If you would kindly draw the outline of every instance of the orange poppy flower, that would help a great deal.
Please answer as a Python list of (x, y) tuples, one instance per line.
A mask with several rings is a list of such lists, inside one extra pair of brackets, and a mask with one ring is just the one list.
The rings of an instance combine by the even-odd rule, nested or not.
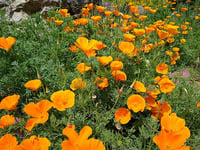
[(1, 100), (0, 105), (0, 109), (12, 110), (16, 110), (17, 108), (16, 107), (18, 103), (18, 99), (20, 98), (20, 95), (14, 95), (16, 94), (9, 96), (8, 96)]
[(173, 47), (173, 51), (176, 52), (177, 52), (181, 49), (177, 47)]
[(131, 113), (128, 109), (124, 108), (119, 108), (115, 113), (115, 120), (116, 122), (120, 122), (122, 124), (127, 124), (131, 119)]
[(111, 70), (119, 70), (123, 68), (123, 63), (121, 61), (115, 60), (117, 61), (112, 61), (110, 65)]
[(98, 88), (99, 86), (101, 90), (104, 89), (104, 88), (109, 86), (108, 79), (104, 77), (99, 78), (99, 77), (95, 80), (95, 84)]
[(88, 139), (89, 137), (92, 133), (92, 129), (88, 126), (84, 126), (81, 130), (79, 134), (75, 131), (75, 126), (73, 125), (69, 126), (68, 126), (64, 129), (63, 130), (63, 134), (67, 136), (68, 138), (68, 140), (64, 140), (61, 145), (62, 146), (62, 150), (70, 150), (68, 149), (75, 150), (105, 150), (105, 148), (103, 144), (100, 140), (94, 139)]
[(0, 48), (5, 49), (3, 50), (9, 51), (13, 44), (15, 44), (16, 40), (16, 39), (10, 36), (6, 38), (5, 37), (1, 37), (0, 40)]
[(100, 16), (93, 16), (92, 15), (91, 20), (96, 23), (100, 20), (101, 20), (102, 17)]
[(145, 29), (134, 29), (133, 32), (136, 36), (139, 36), (145, 33)]
[(94, 139), (92, 138), (88, 140), (85, 142), (86, 143), (80, 146), (81, 147), (80, 150), (106, 150), (104, 144), (103, 146), (103, 142), (97, 139)]
[(186, 40), (184, 39), (182, 39), (180, 40), (182, 44), (186, 42)]
[(188, 31), (183, 31), (182, 34), (186, 35), (187, 33), (188, 35)]
[(142, 16), (139, 16), (138, 20), (143, 21), (148, 17), (144, 15), (140, 15)]
[(68, 9), (60, 9), (59, 12), (62, 16), (69, 16), (71, 14), (68, 13)]
[(123, 34), (123, 36), (127, 42), (133, 41), (135, 37), (134, 35), (130, 34)]
[(162, 39), (162, 40), (168, 37), (169, 35), (169, 33), (163, 30), (159, 30), (158, 28), (157, 33), (160, 39)]
[(27, 104), (24, 108), (24, 112), (30, 116), (35, 118), (28, 119), (27, 123), (25, 127), (27, 130), (31, 131), (33, 127), (40, 123), (45, 123), (48, 119), (49, 114), (48, 113), (47, 111), (52, 108), (52, 103), (50, 101), (46, 100), (42, 100), (36, 104), (32, 102), (32, 103)]
[(61, 90), (56, 92), (55, 92), (51, 95), (50, 99), (51, 99), (53, 103), (53, 107), (60, 111), (65, 111), (66, 108), (70, 108), (73, 107), (73, 106), (75, 102), (75, 95), (72, 91), (68, 90), (63, 91)]
[(130, 25), (129, 29), (133, 29), (138, 26), (138, 23), (134, 22), (129, 22)]
[(118, 23), (115, 23), (111, 24), (112, 29), (113, 28), (116, 28), (118, 25)]
[(106, 45), (100, 41), (97, 41), (95, 44), (94, 49), (97, 50), (101, 50), (101, 49), (106, 47)]
[(146, 6), (146, 7), (143, 8), (147, 11), (149, 11), (151, 7)]
[(168, 38), (167, 41), (168, 43), (172, 43), (176, 40), (173, 38)]
[(149, 96), (145, 98), (145, 100), (147, 104), (146, 109), (151, 110), (151, 108), (156, 106), (157, 104), (154, 97), (153, 97), (149, 94), (147, 95)]
[(181, 15), (180, 14), (176, 14), (176, 16), (178, 19)]
[(105, 9), (105, 7), (100, 6), (96, 6), (96, 7), (99, 12), (103, 12)]
[(164, 115), (161, 120), (161, 126), (162, 130), (164, 130), (168, 132), (177, 132), (181, 130), (185, 127), (185, 120), (176, 116), (176, 113), (171, 113), (173, 114), (168, 115), (170, 114), (164, 114)]
[(0, 149), (3, 150), (21, 150), (19, 146), (18, 144), (17, 146), (18, 142), (15, 136), (13, 136), (10, 134), (7, 134), (3, 135), (0, 139)]
[(27, 150), (31, 148), (31, 150), (48, 150), (48, 148), (49, 148), (51, 144), (49, 140), (46, 138), (38, 138), (38, 137), (34, 135), (29, 138), (31, 139), (26, 139), (21, 142), (20, 146), (21, 150)]
[(166, 93), (171, 93), (175, 87), (175, 85), (172, 81), (167, 78), (165, 78), (161, 80), (158, 84), (160, 87), (161, 92)]
[(198, 104), (197, 102), (197, 106), (200, 110), (200, 101)]
[(1, 117), (0, 120), (0, 128), (4, 129), (4, 128), (9, 126), (13, 124), (14, 124), (15, 120), (14, 116), (12, 115), (5, 115)]
[(130, 12), (135, 13), (137, 9), (137, 6), (130, 6), (129, 9), (130, 7)]
[(119, 44), (119, 48), (122, 52), (124, 54), (133, 54), (134, 50), (134, 45), (130, 42), (126, 42), (120, 41)]
[[(171, 107), (168, 103), (167, 101), (162, 102), (158, 101), (156, 106), (152, 106), (151, 109), (152, 115), (150, 115), (154, 118), (156, 118), (158, 114), (158, 119), (161, 119), (165, 113), (168, 114), (172, 113), (171, 112)], [(159, 109), (160, 107), (160, 111)]]
[(80, 89), (85, 87), (86, 86), (86, 82), (84, 80), (83, 82), (81, 78), (77, 78), (73, 80), (71, 85), (70, 86), (71, 89), (74, 90)]
[(73, 52), (73, 53), (78, 51), (78, 49), (75, 45), (71, 45), (69, 48), (70, 51)]
[(174, 53), (170, 51), (166, 51), (166, 53), (168, 56), (172, 56), (173, 54)]
[(96, 54), (95, 49), (94, 51), (94, 47), (97, 41), (95, 40), (90, 40), (90, 42), (88, 42), (88, 39), (84, 37), (80, 37), (76, 40), (77, 41), (73, 43), (79, 48), (89, 57), (95, 56)]
[(112, 75), (115, 80), (118, 81), (126, 81), (127, 79), (126, 73), (119, 70), (114, 70), (116, 71), (112, 71)]
[(150, 11), (152, 14), (156, 13), (157, 10), (155, 9), (150, 9)]
[(88, 24), (88, 20), (85, 18), (80, 18), (79, 20), (82, 25), (84, 25)]
[(107, 17), (108, 17), (113, 13), (110, 11), (104, 11), (104, 13), (106, 16)]
[[(181, 133), (171, 132), (166, 132), (165, 130), (161, 130), (161, 132), (157, 135), (153, 137), (154, 144), (155, 142), (157, 146), (162, 150), (167, 150), (171, 149), (176, 150), (183, 150), (184, 146), (183, 146), (185, 142), (188, 137), (190, 132), (188, 128), (184, 128), (185, 129), (180, 132)], [(187, 148), (186, 146), (185, 148)]]
[(76, 69), (82, 73), (83, 74), (89, 70), (91, 70), (91, 67), (87, 66), (85, 63), (82, 63), (78, 64), (78, 65)]
[(118, 10), (114, 10), (111, 12), (113, 12), (115, 16), (120, 16), (120, 12)]
[(129, 97), (127, 101), (128, 108), (131, 109), (136, 113), (140, 111), (143, 112), (146, 104), (145, 101), (145, 100), (142, 96), (136, 94), (129, 96)]
[(137, 92), (146, 92), (146, 88), (145, 88), (144, 84), (138, 81), (137, 81), (134, 83), (134, 87)]
[(84, 5), (90, 10), (94, 7), (93, 3), (91, 3), (89, 4)]
[(31, 80), (25, 83), (25, 87), (34, 91), (38, 91), (37, 90), (41, 85), (41, 83), (42, 85), (41, 80), (37, 79), (33, 80)]
[(151, 33), (156, 30), (152, 27), (145, 27), (145, 33)]
[(181, 25), (181, 29), (184, 30), (188, 29), (187, 28), (187, 25)]
[(122, 18), (126, 20), (131, 18), (131, 16), (126, 14), (127, 15), (122, 15)]
[(105, 66), (109, 64), (113, 59), (111, 56), (106, 57), (108, 56), (103, 56), (101, 57), (97, 57), (97, 59), (101, 64)]
[(58, 19), (54, 21), (57, 25), (60, 25), (65, 21), (61, 20)]
[(152, 90), (147, 90), (147, 93), (154, 98), (156, 98), (158, 94), (159, 96), (160, 92), (159, 89), (156, 88)]
[(156, 70), (157, 73), (166, 74), (168, 73), (168, 65), (164, 63), (161, 63), (157, 65)]
[(187, 8), (181, 8), (181, 11), (184, 12), (188, 10)]

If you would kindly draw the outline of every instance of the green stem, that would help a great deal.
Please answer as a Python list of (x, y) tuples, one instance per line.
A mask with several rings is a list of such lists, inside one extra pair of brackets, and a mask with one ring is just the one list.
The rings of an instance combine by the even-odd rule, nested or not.
[[(152, 126), (154, 126), (153, 130), (152, 135), (154, 135), (156, 130), (156, 125), (158, 117), (160, 112), (161, 107), (161, 103), (159, 106), (158, 112), (156, 116), (154, 125)], [(151, 138), (150, 143), (149, 150), (151, 150), (152, 144), (152, 140)]]

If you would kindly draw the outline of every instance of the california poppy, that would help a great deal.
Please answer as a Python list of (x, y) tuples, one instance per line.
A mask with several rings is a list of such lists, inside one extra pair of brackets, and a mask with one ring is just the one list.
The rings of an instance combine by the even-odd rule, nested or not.
[(84, 80), (83, 82), (81, 78), (77, 78), (73, 80), (71, 85), (70, 86), (71, 89), (74, 90), (80, 89), (85, 87), (86, 86), (86, 82)]
[(19, 146), (18, 144), (17, 146), (18, 142), (15, 136), (13, 136), (10, 134), (7, 134), (3, 135), (0, 139), (0, 149), (3, 150), (21, 150)]
[(31, 131), (33, 127), (40, 123), (45, 123), (48, 119), (49, 114), (48, 113), (47, 111), (52, 108), (52, 103), (50, 101), (46, 100), (42, 100), (36, 104), (32, 102), (28, 104), (24, 107), (24, 112), (30, 116), (35, 118), (28, 119), (27, 123), (25, 127), (27, 130)]
[(200, 101), (197, 105), (197, 106), (200, 110)]
[(60, 9), (59, 12), (62, 16), (69, 16), (71, 14), (68, 13), (68, 9)]
[(92, 15), (91, 20), (96, 23), (101, 20), (102, 17), (100, 16), (93, 16)]
[(70, 51), (73, 52), (73, 53), (78, 51), (78, 49), (75, 45), (71, 45), (69, 48)]
[(182, 39), (180, 40), (182, 44), (186, 42), (186, 40), (184, 39)]
[(68, 140), (64, 140), (61, 145), (62, 146), (62, 150), (70, 150), (68, 149), (75, 150), (105, 150), (105, 148), (103, 144), (100, 140), (94, 139), (88, 139), (89, 137), (92, 133), (92, 129), (88, 126), (84, 126), (81, 130), (79, 134), (75, 131), (75, 126), (73, 125), (69, 125), (71, 126), (67, 126), (64, 130), (63, 128), (63, 134), (67, 136), (68, 138)]
[(124, 39), (128, 42), (133, 41), (135, 37), (134, 35), (130, 34), (123, 34)]
[(20, 95), (14, 95), (16, 94), (9, 96), (5, 97), (2, 101), (1, 99), (0, 105), (0, 109), (12, 110), (16, 110), (17, 108), (16, 107), (18, 103), (18, 99), (20, 98)]
[(166, 74), (168, 73), (168, 65), (164, 63), (161, 63), (157, 65), (156, 70), (157, 73)]
[(145, 30), (143, 29), (134, 29), (133, 32), (136, 36), (139, 36), (145, 33)]
[(78, 65), (76, 69), (82, 73), (83, 74), (88, 71), (91, 70), (91, 67), (87, 66), (85, 63), (82, 63), (78, 64)]
[(63, 91), (61, 90), (56, 92), (55, 92), (51, 95), (50, 99), (51, 99), (53, 103), (53, 107), (60, 111), (64, 111), (66, 108), (70, 108), (74, 106), (75, 100), (75, 95), (72, 91), (68, 90)]
[(120, 122), (122, 124), (126, 124), (130, 121), (131, 117), (131, 113), (128, 109), (124, 108), (119, 108), (115, 113), (115, 120), (116, 122)]
[(132, 110), (136, 113), (140, 111), (143, 112), (146, 104), (145, 101), (145, 100), (142, 96), (136, 94), (129, 96), (129, 97), (127, 101), (128, 108)]
[(162, 39), (162, 40), (168, 37), (169, 35), (169, 33), (163, 30), (159, 30), (158, 28), (157, 33), (160, 39)]
[(144, 84), (138, 81), (137, 81), (134, 83), (134, 87), (137, 92), (146, 92), (146, 88), (145, 88)]
[(109, 64), (113, 59), (111, 56), (100, 56), (102, 57), (97, 57), (97, 59), (101, 64), (105, 66)]
[(100, 6), (96, 6), (96, 7), (99, 12), (103, 12), (105, 9), (105, 7)]
[(57, 25), (60, 25), (65, 21), (61, 20), (58, 19), (54, 21)]
[(165, 130), (161, 130), (159, 134), (153, 137), (153, 140), (156, 144), (161, 150), (174, 149), (178, 150), (182, 148), (185, 142), (188, 137), (189, 133), (189, 129), (185, 127), (183, 131), (179, 133), (173, 132), (166, 132)]
[(77, 41), (73, 43), (79, 48), (89, 57), (95, 56), (96, 54), (95, 49), (94, 51), (94, 47), (97, 41), (95, 40), (90, 40), (90, 42), (88, 42), (88, 39), (84, 37), (80, 37), (76, 40)]
[(14, 124), (15, 120), (14, 116), (12, 115), (5, 115), (1, 117), (0, 120), (0, 128), (4, 129), (4, 128), (9, 126), (13, 124)]
[(99, 78), (99, 77), (95, 80), (95, 84), (98, 88), (99, 86), (101, 90), (104, 89), (104, 88), (109, 86), (108, 79), (104, 77)]
[(167, 78), (165, 78), (161, 80), (158, 84), (160, 87), (161, 92), (166, 93), (171, 93), (175, 87), (175, 85), (172, 81)]
[(106, 47), (106, 45), (100, 41), (97, 41), (94, 46), (94, 49), (97, 50), (101, 50), (101, 49)]
[(124, 54), (133, 54), (134, 50), (134, 45), (130, 42), (126, 42), (120, 41), (119, 44), (119, 48), (122, 52)]
[(10, 36), (6, 38), (5, 37), (1, 37), (0, 40), (0, 48), (5, 49), (7, 51), (9, 51), (13, 44), (15, 44), (16, 40), (16, 39)]
[(41, 80), (37, 79), (33, 80), (31, 80), (25, 83), (25, 87), (34, 91), (37, 91), (40, 86), (42, 85)]
[(21, 150), (27, 150), (31, 148), (31, 150), (48, 150), (48, 148), (49, 148), (51, 144), (49, 140), (46, 138), (44, 138), (38, 137), (34, 135), (29, 138), (31, 139), (25, 139), (21, 142), (20, 146)]
[(88, 24), (88, 20), (85, 18), (80, 18), (79, 20), (82, 25), (84, 25)]
[(123, 68), (123, 63), (121, 61), (115, 60), (116, 61), (112, 61), (110, 65), (111, 70), (119, 70)]
[(108, 17), (113, 13), (110, 11), (104, 11), (104, 13), (106, 16), (107, 17)]
[(168, 103), (167, 101), (161, 102), (162, 101), (158, 101), (156, 105), (152, 106), (151, 109), (152, 115), (150, 115), (154, 118), (156, 118), (158, 115), (158, 119), (161, 119), (165, 113), (168, 114), (172, 113), (171, 112), (171, 107)]
[(114, 70), (116, 71), (112, 71), (112, 75), (115, 80), (118, 81), (126, 81), (127, 79), (126, 73), (119, 70)]

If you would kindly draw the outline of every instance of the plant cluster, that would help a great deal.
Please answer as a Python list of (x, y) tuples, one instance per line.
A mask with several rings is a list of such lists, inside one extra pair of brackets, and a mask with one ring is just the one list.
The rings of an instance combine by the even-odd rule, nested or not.
[(7, 150), (19, 150), (36, 149), (45, 150), (50, 149), (75, 150), (136, 149), (187, 150), (199, 148), (199, 123), (200, 119), (199, 86), (193, 78), (196, 74), (189, 78), (171, 75), (181, 66), (185, 66), (190, 63), (194, 64), (193, 70), (198, 71), (199, 53), (197, 37), (199, 24), (200, 8), (188, 5), (190, 1), (173, 7), (175, 2), (164, 1), (163, 3), (155, 4), (151, 7), (144, 4), (145, 13), (141, 15), (137, 6), (132, 3), (128, 3), (129, 13), (125, 14), (119, 11), (119, 5), (115, 5), (112, 11), (107, 11), (104, 7), (87, 4), (82, 10), (82, 18), (75, 19), (69, 14), (67, 9), (56, 8), (51, 10), (48, 17), (44, 19), (38, 14), (20, 23), (11, 23), (3, 20), (4, 24), (0, 40), (1, 58), (0, 107), (1, 112), (0, 123), (0, 149)]

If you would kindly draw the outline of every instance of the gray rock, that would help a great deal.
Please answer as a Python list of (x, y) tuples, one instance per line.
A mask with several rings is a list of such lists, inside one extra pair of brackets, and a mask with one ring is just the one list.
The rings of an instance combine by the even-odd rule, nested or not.
[[(86, 3), (90, 3), (93, 2), (99, 5), (102, 4), (102, 0), (26, 0), (28, 1), (22, 0), (0, 0), (0, 8), (5, 7), (6, 11), (6, 13), (5, 15), (10, 18), (12, 19), (10, 20), (16, 21), (23, 20), (23, 18), (27, 18), (24, 16), (29, 15), (31, 15), (37, 12), (41, 12), (45, 17), (47, 15), (47, 11), (55, 6), (61, 6), (59, 7), (68, 9), (70, 14), (72, 15), (76, 15), (81, 13), (81, 9), (83, 8)], [(21, 14), (21, 18), (20, 16)]]
[(14, 12), (12, 16), (11, 20), (17, 22), (21, 21), (27, 18), (28, 16), (28, 14), (21, 10), (20, 12)]
[(10, 5), (11, 4), (11, 0), (0, 0), (0, 8), (2, 8)]

